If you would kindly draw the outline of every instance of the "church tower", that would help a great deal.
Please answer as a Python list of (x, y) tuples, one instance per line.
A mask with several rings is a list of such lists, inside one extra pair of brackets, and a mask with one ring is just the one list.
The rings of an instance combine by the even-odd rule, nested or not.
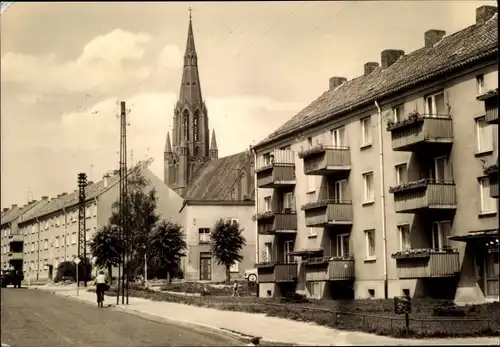
[(179, 97), (174, 109), (172, 133), (172, 145), (170, 141), (170, 137), (167, 132), (164, 156), (164, 182), (182, 197), (198, 166), (205, 161), (213, 158), (210, 151), (209, 144), (210, 139), (207, 109), (202, 97), (198, 67), (198, 59), (195, 46), (190, 9), (188, 32)]

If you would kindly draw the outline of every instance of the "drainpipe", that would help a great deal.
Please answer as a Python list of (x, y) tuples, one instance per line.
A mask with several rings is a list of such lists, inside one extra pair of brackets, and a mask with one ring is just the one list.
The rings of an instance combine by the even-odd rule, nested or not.
[[(253, 148), (252, 149), (253, 154), (254, 176), (253, 180), (254, 178), (253, 184), (254, 182), (255, 198), (255, 203), (254, 214), (256, 217), (259, 212), (259, 190), (257, 187), (257, 154)], [(256, 218), (255, 218), (255, 264), (259, 264), (259, 225)]]
[(36, 277), (38, 281), (39, 279), (40, 261), (40, 223), (38, 217), (36, 219), (38, 226), (38, 233), (37, 231), (38, 237), (37, 254), (37, 272)]
[(67, 219), (66, 210), (64, 206), (62, 209), (63, 210), (64, 222), (64, 261), (67, 261)]
[(385, 194), (385, 186), (384, 155), (383, 148), (382, 125), (382, 116), (381, 109), (377, 101), (375, 99), (375, 105), (377, 109), (378, 115), (378, 128), (379, 150), (379, 164), (380, 180), (381, 202), (382, 231), (383, 245), (383, 254), (384, 288), (384, 298), (387, 299), (388, 297), (388, 285), (387, 262), (387, 250), (386, 227), (386, 217)]

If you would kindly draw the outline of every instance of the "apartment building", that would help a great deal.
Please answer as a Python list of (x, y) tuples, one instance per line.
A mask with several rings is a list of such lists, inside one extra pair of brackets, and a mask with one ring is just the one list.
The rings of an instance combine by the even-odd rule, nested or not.
[(381, 52), (381, 63), (369, 62), (364, 65), (364, 74), (349, 81), (342, 77), (330, 78), (330, 89), (254, 147), (256, 180), (256, 226), (258, 237), (257, 266), (261, 296), (277, 296), (297, 291), (316, 298), (386, 298), (402, 295), (456, 298), (456, 301), (475, 302), (498, 297), (498, 207), (489, 190), (498, 196), (497, 176), (485, 174), (485, 167), (496, 163), (498, 152), (497, 125), (488, 119), (497, 117), (497, 7), (483, 6), (476, 10), (476, 24), (448, 36), (443, 30), (428, 30), (424, 35), (424, 47), (408, 54), (401, 50), (388, 49)]
[(2, 269), (13, 268), (20, 271), (23, 271), (23, 237), (18, 227), (18, 223), (27, 212), (39, 210), (45, 203), (45, 200), (39, 201), (34, 200), (23, 206), (19, 207), (14, 203), (10, 208), (4, 208), (1, 217), (0, 243), (1, 263)]
[[(53, 279), (59, 264), (64, 261), (71, 261), (78, 255), (79, 201), (79, 192), (76, 190), (69, 194), (63, 193), (49, 200), (47, 196), (42, 199), (47, 202), (42, 208), (26, 213), (18, 225), (24, 240), (23, 261), (26, 275), (33, 279)], [(104, 175), (102, 180), (95, 183), (89, 180), (86, 190), (85, 212), (86, 224), (86, 239), (90, 240), (99, 228), (107, 224), (112, 212), (112, 204), (119, 199), (119, 172), (117, 170)], [(141, 173), (148, 181), (147, 191), (154, 188), (158, 197), (157, 206), (157, 211), (162, 219), (171, 220), (177, 223), (181, 222), (178, 212), (182, 204), (182, 199), (144, 166), (140, 166)], [(90, 248), (87, 248), (88, 258), (91, 258)]]

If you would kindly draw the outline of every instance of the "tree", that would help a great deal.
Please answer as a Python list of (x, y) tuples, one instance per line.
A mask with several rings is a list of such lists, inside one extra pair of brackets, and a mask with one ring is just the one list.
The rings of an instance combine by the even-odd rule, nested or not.
[[(131, 171), (127, 177), (127, 192), (126, 203), (127, 223), (123, 232), (125, 239), (124, 241), (129, 245), (129, 251), (130, 259), (128, 263), (125, 267), (129, 274), (134, 273), (142, 263), (150, 235), (160, 218), (158, 214), (156, 214), (157, 200), (156, 192), (154, 188), (147, 190), (149, 182), (141, 173), (140, 168), (143, 165), (139, 164)], [(108, 224), (119, 230), (121, 224), (119, 199), (112, 204), (113, 209)]]
[(90, 242), (89, 245), (92, 255), (96, 258), (96, 265), (102, 267), (107, 268), (109, 278), (112, 279), (112, 267), (120, 265), (120, 256), (123, 251), (123, 244), (120, 240), (117, 227), (109, 224), (101, 228), (94, 236)]
[(184, 235), (181, 226), (170, 221), (162, 221), (157, 224), (150, 235), (147, 250), (150, 256), (149, 261), (152, 265), (156, 267), (159, 272), (167, 275), (168, 282), (170, 282), (172, 275), (178, 271), (180, 263), (181, 257), (185, 255), (185, 251), (187, 247)]
[(239, 229), (239, 223), (235, 221), (219, 219), (216, 223), (210, 236), (212, 247), (212, 253), (215, 258), (218, 265), (222, 265), (225, 266), (226, 274), (226, 282), (230, 282), (230, 267), (234, 265), (235, 263), (243, 260), (243, 256), (239, 253), (246, 244), (246, 240), (242, 234), (243, 229)]

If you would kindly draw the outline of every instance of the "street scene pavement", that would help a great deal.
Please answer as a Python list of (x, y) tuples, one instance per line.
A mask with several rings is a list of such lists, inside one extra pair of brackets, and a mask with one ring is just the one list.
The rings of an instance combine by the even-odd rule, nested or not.
[(162, 323), (153, 321), (133, 315), (108, 308), (99, 308), (88, 303), (69, 299), (59, 295), (54, 295), (50, 292), (25, 289), (1, 288), (1, 343), (14, 347), (41, 346), (83, 346), (87, 347), (140, 346), (169, 346), (173, 345), (226, 346), (245, 345), (241, 341), (201, 329), (196, 329), (173, 323)]
[[(104, 309), (109, 310), (118, 309), (145, 317), (183, 323), (195, 327), (211, 328), (221, 333), (226, 332), (231, 332), (246, 336), (254, 336), (261, 337), (261, 345), (289, 344), (302, 345), (334, 345), (338, 346), (347, 345), (499, 345), (499, 339), (495, 337), (471, 338), (419, 339), (400, 339), (352, 331), (344, 331), (330, 328), (311, 323), (295, 321), (253, 313), (230, 311), (224, 311), (210, 308), (187, 305), (169, 302), (155, 301), (140, 298), (130, 297), (128, 305)], [(47, 292), (62, 296), (68, 297), (89, 303), (95, 304), (95, 294), (88, 292), (82, 288), (76, 297), (76, 285), (62, 286), (45, 285), (31, 288), (33, 292)], [(116, 297), (105, 296), (105, 305), (116, 305)]]

